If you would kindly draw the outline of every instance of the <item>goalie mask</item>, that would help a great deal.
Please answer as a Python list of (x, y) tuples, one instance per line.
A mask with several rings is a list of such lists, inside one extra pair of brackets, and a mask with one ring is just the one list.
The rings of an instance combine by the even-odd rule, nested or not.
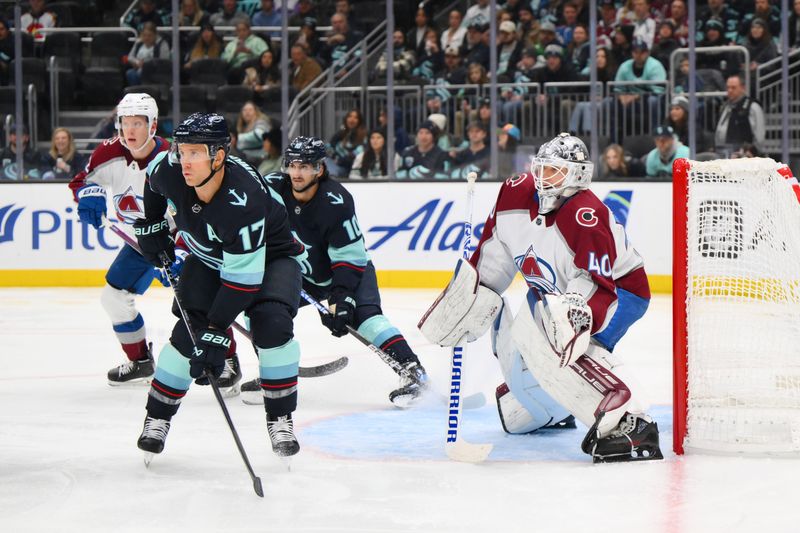
[[(154, 126), (158, 118), (158, 107), (156, 102), (153, 97), (145, 93), (129, 93), (123, 97), (117, 106), (117, 110), (116, 127), (120, 143), (132, 152), (137, 152), (142, 150), (155, 135), (155, 130)], [(128, 145), (122, 130), (122, 118), (127, 116), (143, 116), (147, 118), (148, 138), (140, 147), (132, 147)]]
[(539, 196), (539, 214), (546, 214), (560, 207), (567, 198), (588, 187), (591, 182), (593, 171), (593, 164), (590, 160), (589, 153), (584, 143), (578, 138), (567, 133), (562, 133), (539, 148), (537, 155), (531, 158), (530, 170)]

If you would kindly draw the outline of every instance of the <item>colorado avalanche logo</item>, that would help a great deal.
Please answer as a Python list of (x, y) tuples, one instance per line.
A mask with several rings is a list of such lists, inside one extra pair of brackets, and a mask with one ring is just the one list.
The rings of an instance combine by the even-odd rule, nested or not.
[(597, 217), (593, 208), (586, 207), (582, 207), (576, 211), (576, 220), (579, 225), (585, 227), (593, 227), (597, 225), (599, 221), (598, 217)]
[(521, 184), (525, 181), (528, 176), (527, 172), (521, 174), (517, 174), (507, 179), (506, 182), (507, 186), (515, 187)]
[(136, 219), (141, 218), (144, 214), (141, 207), (142, 197), (136, 195), (132, 187), (130, 186), (122, 194), (114, 195), (114, 202), (116, 209), (118, 219), (128, 223), (133, 223)]
[(542, 259), (537, 257), (531, 245), (524, 255), (515, 257), (515, 262), (520, 272), (528, 285), (547, 293), (561, 293), (556, 284), (556, 276), (554, 271), (550, 265)]

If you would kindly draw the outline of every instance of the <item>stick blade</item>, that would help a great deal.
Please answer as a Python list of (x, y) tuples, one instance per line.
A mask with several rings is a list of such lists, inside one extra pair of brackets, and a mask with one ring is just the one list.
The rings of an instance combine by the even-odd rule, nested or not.
[(445, 446), (445, 451), (448, 457), (452, 460), (469, 463), (481, 463), (487, 459), (493, 448), (493, 444), (474, 444), (467, 442), (462, 439), (458, 439), (453, 443), (447, 443)]
[(486, 405), (486, 397), (482, 392), (478, 392), (464, 397), (462, 399), (462, 403), (463, 409), (478, 409)]
[(310, 367), (299, 367), (298, 372), (299, 377), (307, 378), (320, 377), (332, 374), (345, 368), (348, 364), (349, 360), (345, 355), (335, 360), (321, 365)]
[(253, 487), (255, 492), (259, 497), (263, 498), (264, 496), (262, 484), (260, 477), (255, 476), (253, 480)]

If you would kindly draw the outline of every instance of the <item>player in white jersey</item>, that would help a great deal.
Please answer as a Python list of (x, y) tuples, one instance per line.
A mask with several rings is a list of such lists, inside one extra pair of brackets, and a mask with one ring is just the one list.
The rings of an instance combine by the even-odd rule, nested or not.
[[(103, 225), (107, 212), (107, 193), (111, 195), (120, 228), (134, 240), (132, 224), (143, 216), (143, 192), (147, 165), (161, 152), (169, 149), (169, 142), (156, 135), (158, 116), (157, 102), (145, 93), (129, 93), (117, 105), (117, 137), (105, 141), (94, 150), (85, 169), (76, 175), (69, 185), (77, 202), (80, 221), (99, 229)], [(128, 361), (108, 371), (108, 384), (115, 385), (149, 382), (155, 372), (151, 348), (147, 341), (144, 320), (135, 307), (135, 297), (144, 293), (155, 277), (166, 284), (161, 271), (152, 267), (141, 255), (128, 245), (124, 245), (106, 273), (106, 284), (102, 292), (101, 301)], [(229, 388), (241, 379), (238, 362), (234, 355), (236, 344), (232, 344), (225, 372), (219, 386)], [(178, 273), (186, 255), (185, 251), (179, 250), (174, 267)]]
[[(588, 189), (594, 169), (585, 146), (578, 138), (563, 133), (543, 145), (532, 160), (530, 172), (506, 180), (484, 228), (479, 245), (469, 261), (461, 260), (451, 282), (419, 323), (426, 338), (443, 346), (474, 340), (491, 327), (493, 347), (506, 381), (496, 392), (503, 428), (510, 433), (526, 433), (557, 425), (572, 415), (590, 427), (581, 448), (597, 462), (661, 459), (657, 425), (647, 416), (621, 375), (623, 370), (611, 351), (632, 324), (645, 313), (651, 295), (642, 260), (609, 209)], [(515, 317), (501, 296), (519, 271), (530, 289)]]

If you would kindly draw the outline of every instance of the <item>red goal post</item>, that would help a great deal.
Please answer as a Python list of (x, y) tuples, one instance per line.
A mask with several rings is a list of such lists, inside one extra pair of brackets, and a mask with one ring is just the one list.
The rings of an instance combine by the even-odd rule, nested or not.
[(721, 453), (800, 455), (800, 187), (786, 166), (765, 157), (701, 162), (678, 158), (673, 165), (673, 450), (680, 455), (686, 450)]

